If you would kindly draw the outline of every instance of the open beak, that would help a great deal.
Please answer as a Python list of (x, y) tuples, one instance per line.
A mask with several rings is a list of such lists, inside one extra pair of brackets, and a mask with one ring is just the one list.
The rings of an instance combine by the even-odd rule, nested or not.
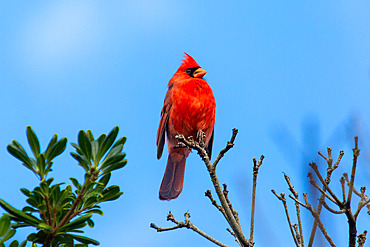
[(197, 78), (201, 78), (207, 73), (204, 69), (200, 68), (198, 68), (198, 69), (194, 71), (193, 76), (193, 77)]

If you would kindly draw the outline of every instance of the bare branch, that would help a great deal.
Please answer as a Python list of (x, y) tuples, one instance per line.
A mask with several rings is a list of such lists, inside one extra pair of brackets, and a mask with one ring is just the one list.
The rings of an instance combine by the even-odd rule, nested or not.
[(226, 219), (227, 217), (223, 208), (219, 205), (218, 204), (214, 198), (213, 198), (210, 190), (208, 190), (205, 192), (205, 196), (207, 196), (210, 200), (212, 204), (213, 205), (223, 214)]
[[(308, 177), (310, 178), (310, 183), (326, 197), (331, 201), (336, 204), (338, 203), (329, 195), (322, 189), (317, 185), (316, 180), (315, 182), (311, 173), (308, 173)], [(322, 199), (323, 201), (324, 199), (324, 198)], [(321, 198), (319, 199), (321, 200)]]
[(253, 160), (254, 165), (253, 168), (253, 181), (252, 198), (251, 215), (250, 234), (250, 241), (253, 242), (254, 226), (255, 208), (256, 189), (257, 183), (257, 178), (259, 169), (265, 156), (261, 155), (260, 159), (257, 164), (257, 161), (255, 157)]
[(176, 224), (176, 226), (167, 228), (161, 228), (157, 226), (153, 223), (150, 224), (150, 227), (154, 229), (158, 232), (168, 231), (177, 229), (186, 227), (184, 228), (190, 229), (194, 231), (210, 241), (219, 246), (226, 247), (228, 247), (226, 245), (215, 239), (202, 231), (191, 223), (189, 219), (191, 214), (187, 212), (184, 214), (185, 218), (184, 222), (180, 222), (175, 219), (171, 212), (167, 215), (167, 221), (170, 221)]
[(229, 142), (228, 140), (226, 147), (222, 150), (221, 150), (219, 154), (215, 160), (213, 164), (214, 169), (215, 169), (217, 165), (220, 160), (225, 154), (228, 150), (229, 150), (234, 146), (234, 142), (237, 134), (238, 134), (238, 129), (234, 128), (232, 130), (233, 133), (231, 138)]
[(358, 244), (358, 247), (363, 247), (366, 240), (367, 231), (365, 229), (364, 233), (360, 234), (356, 237), (358, 237), (357, 243), (358, 241), (359, 246)]
[(324, 187), (329, 193), (333, 198), (334, 199), (336, 204), (341, 208), (343, 208), (344, 205), (342, 203), (337, 197), (334, 193), (329, 187), (327, 183), (325, 182), (320, 173), (316, 164), (316, 163), (313, 162), (309, 164), (312, 168), (317, 176)]
[(272, 189), (272, 193), (281, 201), (282, 201), (285, 211), (285, 212), (289, 226), (291, 233), (292, 236), (295, 243), (297, 247), (301, 247), (300, 246), (297, 239), (293, 229), (293, 226), (291, 222), (287, 206), (285, 195), (285, 193), (281, 193), (280, 196)]
[(188, 147), (197, 150), (198, 154), (202, 159), (206, 166), (210, 176), (216, 192), (220, 200), (222, 208), (224, 209), (227, 220), (232, 229), (242, 246), (253, 246), (253, 243), (246, 239), (242, 231), (242, 229), (235, 218), (234, 213), (229, 206), (226, 198), (222, 190), (218, 179), (216, 173), (215, 169), (218, 162), (229, 149), (233, 147), (233, 143), (238, 132), (238, 129), (233, 129), (233, 134), (230, 141), (227, 144), (227, 145), (220, 153), (213, 164), (211, 162), (207, 153), (206, 149), (200, 145), (195, 141), (191, 139), (193, 138), (187, 140), (183, 135), (177, 135), (176, 138), (179, 142), (184, 144)]
[(333, 209), (329, 207), (325, 201), (324, 200), (323, 205), (326, 209), (332, 213), (337, 214), (341, 214), (345, 212), (345, 210), (343, 209), (339, 211)]
[(226, 230), (234, 237), (236, 242), (241, 246), (243, 245), (239, 242), (239, 241), (234, 232), (228, 228)]
[(346, 203), (349, 209), (350, 207), (351, 201), (353, 189), (355, 176), (356, 169), (357, 163), (357, 157), (359, 156), (360, 150), (359, 148), (358, 150), (358, 138), (359, 137), (355, 136), (355, 148), (353, 148), (353, 162), (351, 175), (351, 179), (349, 183), (348, 195)]
[(229, 191), (227, 190), (227, 186), (224, 182), (223, 187), (223, 192), (226, 199), (228, 205), (233, 214), (235, 219), (239, 225), (240, 227), (240, 223), (238, 213), (237, 211), (233, 209), (232, 203), (230, 201), (228, 197), (228, 193)]
[(298, 242), (299, 247), (300, 246), (303, 246), (301, 242), (300, 242), (302, 238), (301, 237), (300, 233), (299, 232), (298, 226), (299, 225), (295, 224), (293, 226), (295, 232), (296, 238)]
[(289, 195), (290, 198), (297, 202), (304, 207), (310, 211), (313, 217), (317, 220), (317, 224), (319, 227), (319, 228), (328, 242), (332, 247), (334, 247), (336, 246), (332, 240), (329, 235), (326, 231), (321, 221), (320, 217), (316, 211), (312, 207), (308, 202), (306, 193), (303, 193), (303, 196), (306, 204), (304, 204), (296, 199), (291, 195)]
[[(299, 238), (297, 237), (298, 244), (300, 244), (300, 246), (304, 246), (303, 231), (302, 227), (301, 218), (300, 212), (299, 203), (295, 202), (297, 218), (298, 220), (299, 231), (299, 235), (297, 234), (295, 234), (301, 238)], [(294, 196), (297, 200), (299, 199), (299, 195), (298, 192), (295, 191), (294, 187), (291, 183), (290, 178), (288, 175), (284, 174), (284, 177), (289, 187), (289, 189)]]
[(343, 202), (344, 204), (346, 199), (345, 182), (345, 178), (343, 177), (341, 177), (340, 180), (342, 190)]
[(370, 204), (370, 199), (365, 200), (367, 201), (360, 201), (358, 205), (358, 207), (354, 215), (355, 220), (356, 219), (362, 208), (367, 205)]
[[(341, 151), (340, 152), (338, 158), (334, 166), (332, 166), (332, 162), (331, 149), (330, 147), (327, 148), (328, 156), (330, 158), (326, 158), (320, 151), (318, 153), (326, 160), (328, 165), (326, 179), (325, 177), (325, 181), (327, 185), (330, 183), (331, 179), (331, 175), (334, 170), (338, 168), (340, 162), (345, 152)], [(316, 219), (315, 219), (312, 227), (309, 242), (308, 247), (312, 247), (316, 232), (317, 225), (318, 223)], [(316, 211), (319, 216), (320, 214), (322, 209), (323, 203), (325, 200), (325, 194), (322, 193), (320, 197), (318, 206)], [(326, 189), (324, 185), (322, 189), (326, 193)]]

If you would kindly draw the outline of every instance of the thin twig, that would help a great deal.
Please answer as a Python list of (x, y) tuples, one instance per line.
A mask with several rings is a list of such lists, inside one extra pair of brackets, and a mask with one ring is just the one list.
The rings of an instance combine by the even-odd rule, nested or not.
[[(343, 173), (343, 177), (347, 183), (348, 188), (349, 187), (350, 181), (347, 173)], [(352, 189), (355, 194), (361, 198), (361, 193), (359, 191), (358, 192), (354, 186), (353, 189)]]
[(302, 238), (301, 237), (300, 233), (299, 232), (298, 226), (297, 224), (293, 224), (293, 227), (295, 232), (296, 238), (298, 242), (299, 246), (303, 246), (301, 242), (300, 242)]
[(167, 215), (167, 221), (170, 221), (176, 224), (176, 226), (167, 228), (161, 228), (157, 226), (153, 223), (150, 224), (150, 227), (154, 229), (158, 232), (168, 231), (177, 229), (186, 227), (184, 228), (190, 229), (194, 231), (210, 241), (219, 246), (226, 247), (228, 246), (224, 244), (205, 233), (191, 223), (189, 219), (191, 214), (187, 212), (184, 214), (185, 218), (184, 222), (180, 222), (175, 219), (171, 212)]
[(234, 142), (236, 137), (238, 133), (238, 129), (234, 128), (232, 130), (233, 133), (231, 138), (229, 142), (228, 140), (226, 147), (222, 150), (220, 152), (215, 160), (213, 164), (213, 168), (216, 169), (216, 167), (221, 158), (225, 155), (226, 152), (234, 146)]
[(233, 208), (232, 204), (228, 197), (229, 190), (228, 192), (227, 187), (227, 186), (224, 182), (223, 187), (223, 192), (226, 199), (228, 205), (232, 212), (234, 216), (234, 217), (239, 225), (240, 226), (239, 216), (237, 211), (233, 209)]
[(344, 205), (342, 203), (337, 197), (324, 180), (321, 175), (316, 164), (316, 163), (313, 162), (309, 164), (315, 172), (315, 173), (319, 179), (322, 184), (329, 193), (333, 199), (334, 199), (336, 204), (341, 208), (343, 208)]
[[(308, 173), (308, 177), (310, 178), (310, 183), (326, 197), (331, 201), (336, 204), (337, 202), (329, 195), (322, 189), (318, 186), (316, 182), (313, 178), (312, 174), (310, 173)], [(320, 201), (321, 199), (321, 198), (319, 199)], [(322, 199), (323, 201), (324, 199), (324, 198)]]
[(358, 207), (354, 215), (355, 220), (356, 219), (362, 208), (370, 203), (370, 199), (367, 199), (367, 201), (360, 201), (358, 205)]
[(295, 234), (294, 233), (293, 226), (291, 222), (287, 206), (285, 195), (285, 193), (281, 193), (280, 196), (272, 189), (272, 193), (281, 201), (282, 201), (285, 211), (285, 212), (289, 226), (291, 233), (292, 236), (295, 243), (297, 247), (300, 247), (297, 239)]
[[(301, 245), (299, 246), (304, 246), (303, 232), (301, 218), (300, 212), (299, 203), (295, 202), (297, 218), (298, 220), (299, 232), (300, 240), (297, 236), (298, 243)], [(290, 178), (288, 175), (284, 174), (284, 177), (289, 187), (289, 189), (294, 196), (298, 201), (299, 198), (299, 194), (295, 191), (294, 187), (291, 183)]]
[(351, 175), (351, 179), (349, 185), (347, 201), (346, 202), (348, 207), (350, 207), (352, 195), (354, 183), (356, 169), (357, 163), (357, 157), (359, 156), (360, 150), (359, 148), (358, 150), (358, 138), (356, 135), (355, 140), (355, 148), (353, 148), (353, 162)]
[(326, 209), (332, 213), (337, 214), (341, 214), (345, 212), (345, 210), (343, 209), (339, 211), (333, 209), (329, 207), (325, 201), (324, 200), (323, 205)]
[[(331, 149), (330, 147), (327, 148), (328, 156), (330, 158), (326, 158), (320, 151), (318, 152), (320, 156), (321, 156), (326, 160), (328, 165), (326, 179), (325, 177), (325, 181), (327, 185), (330, 183), (331, 179), (331, 175), (334, 170), (338, 168), (340, 162), (344, 154), (343, 150), (340, 151), (338, 158), (334, 166), (332, 166), (332, 162)], [(312, 247), (316, 232), (318, 221), (315, 219), (312, 227), (309, 242), (308, 247)], [(325, 194), (322, 193), (319, 200), (319, 203), (316, 210), (317, 214), (320, 216), (324, 200), (325, 200)], [(325, 186), (322, 187), (323, 191), (326, 192), (326, 190)]]
[(332, 247), (334, 247), (336, 246), (332, 240), (329, 235), (326, 231), (320, 219), (320, 217), (316, 211), (312, 207), (308, 202), (306, 193), (303, 193), (303, 196), (306, 204), (304, 204), (296, 199), (291, 195), (289, 195), (290, 198), (297, 202), (301, 205), (309, 210), (314, 218), (317, 220), (317, 224), (319, 228), (323, 234), (325, 238)]
[(257, 183), (257, 178), (259, 169), (262, 164), (264, 157), (265, 156), (261, 155), (260, 159), (257, 164), (257, 161), (254, 157), (253, 162), (254, 163), (253, 170), (253, 181), (252, 198), (251, 215), (250, 234), (250, 241), (253, 242), (254, 226), (255, 208), (256, 189)]
[(226, 230), (234, 237), (236, 242), (241, 246), (243, 245), (239, 242), (239, 241), (235, 234), (231, 229), (227, 228)]
[(341, 177), (340, 180), (342, 190), (343, 202), (344, 204), (346, 199), (345, 182), (345, 178), (343, 177)]
[(210, 200), (212, 204), (213, 205), (223, 214), (226, 219), (227, 217), (223, 208), (219, 205), (218, 204), (214, 198), (213, 198), (210, 190), (208, 190), (205, 192), (205, 196), (207, 196)]

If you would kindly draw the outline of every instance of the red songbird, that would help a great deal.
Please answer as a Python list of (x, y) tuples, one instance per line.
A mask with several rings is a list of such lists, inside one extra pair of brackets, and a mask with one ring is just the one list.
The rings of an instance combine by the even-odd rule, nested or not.
[(159, 193), (159, 199), (164, 200), (170, 200), (178, 197), (182, 190), (183, 186), (185, 163), (188, 156), (191, 150), (188, 148), (173, 148), (178, 142), (175, 136), (182, 133), (187, 138), (191, 135), (196, 141), (202, 130), (205, 134), (204, 142), (210, 158), (211, 157), (214, 135), (215, 113), (216, 104), (214, 96), (210, 87), (203, 77), (207, 72), (199, 66), (192, 57), (185, 53), (185, 58), (175, 74), (170, 80), (168, 84), (168, 88), (161, 113), (161, 117), (157, 135), (157, 159), (161, 158), (165, 141), (165, 132), (167, 135), (167, 139), (169, 155), (165, 172), (161, 185)]

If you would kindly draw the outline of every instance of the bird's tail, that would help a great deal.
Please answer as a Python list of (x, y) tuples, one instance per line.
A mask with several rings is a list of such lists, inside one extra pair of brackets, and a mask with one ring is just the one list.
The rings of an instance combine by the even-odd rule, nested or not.
[(182, 190), (183, 186), (184, 174), (186, 159), (189, 153), (188, 151), (183, 152), (184, 150), (178, 149), (175, 151), (170, 150), (170, 154), (169, 154), (166, 168), (165, 172), (160, 188), (159, 195), (159, 199), (164, 200), (170, 200), (178, 197)]

